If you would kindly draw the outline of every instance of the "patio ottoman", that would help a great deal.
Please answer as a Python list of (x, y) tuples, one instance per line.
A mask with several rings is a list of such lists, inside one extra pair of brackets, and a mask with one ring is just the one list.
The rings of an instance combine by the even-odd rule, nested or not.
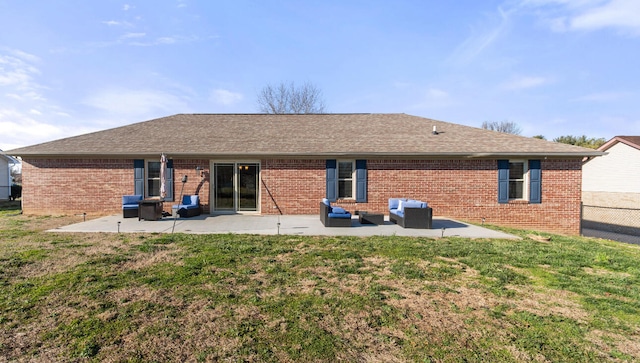
[(369, 224), (380, 225), (384, 224), (384, 214), (376, 213), (370, 213), (362, 211), (361, 211), (357, 214), (359, 215), (358, 219), (361, 224)]

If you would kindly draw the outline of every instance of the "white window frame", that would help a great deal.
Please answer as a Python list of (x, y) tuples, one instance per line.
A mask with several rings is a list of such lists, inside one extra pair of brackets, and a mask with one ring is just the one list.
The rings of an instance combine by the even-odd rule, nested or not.
[(511, 168), (511, 164), (518, 163), (523, 163), (523, 175), (522, 179), (512, 178), (511, 173), (509, 173), (509, 193), (511, 195), (511, 181), (522, 181), (523, 185), (522, 192), (522, 198), (513, 198), (509, 195), (509, 201), (510, 200), (516, 200), (529, 201), (529, 171), (528, 160), (518, 159), (513, 160), (509, 160), (509, 171)]
[(150, 171), (149, 163), (155, 162), (159, 164), (161, 163), (160, 159), (148, 159), (150, 160), (145, 160), (145, 182), (144, 186), (145, 194), (145, 198), (149, 198), (160, 197), (159, 190), (160, 190), (158, 187), (158, 195), (150, 195), (149, 180), (157, 180), (159, 184), (157, 185), (160, 185), (160, 176), (159, 174), (157, 178), (150, 178), (149, 175), (149, 169)]
[[(337, 185), (336, 186), (336, 193), (337, 199), (350, 200), (356, 200), (356, 169), (355, 160), (351, 159), (343, 159), (341, 160), (336, 160), (337, 165), (336, 166), (336, 171), (337, 175), (336, 180)], [(340, 196), (340, 181), (351, 180), (351, 197)], [(340, 178), (340, 163), (351, 163), (351, 168), (352, 172), (350, 178)]]

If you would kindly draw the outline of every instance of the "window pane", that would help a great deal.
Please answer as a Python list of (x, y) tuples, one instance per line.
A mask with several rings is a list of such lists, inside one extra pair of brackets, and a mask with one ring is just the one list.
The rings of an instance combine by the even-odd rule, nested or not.
[(238, 164), (238, 210), (242, 210), (253, 211), (257, 210), (258, 176), (258, 164)]
[(353, 174), (353, 163), (351, 162), (339, 162), (338, 167), (338, 178), (341, 179), (351, 179)]
[(515, 162), (517, 163), (510, 163), (509, 166), (509, 179), (523, 179), (524, 173), (524, 163), (520, 162)]
[(151, 197), (160, 196), (160, 180), (158, 179), (148, 179), (147, 183), (148, 189), (147, 187), (148, 192), (148, 196)]
[(160, 162), (149, 162), (148, 165), (148, 178), (159, 178), (160, 176)]
[(234, 164), (215, 164), (215, 206), (216, 210), (234, 210)]
[(523, 190), (524, 182), (522, 181), (510, 181), (509, 184), (509, 198), (512, 199), (523, 199)]
[(340, 180), (338, 183), (338, 198), (352, 198), (352, 192), (353, 190), (352, 185), (352, 181), (350, 180)]

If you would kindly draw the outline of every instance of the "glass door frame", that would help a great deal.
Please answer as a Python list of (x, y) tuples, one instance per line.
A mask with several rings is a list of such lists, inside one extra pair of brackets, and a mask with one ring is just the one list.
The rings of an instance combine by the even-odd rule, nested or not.
[[(261, 180), (260, 176), (261, 170), (261, 164), (259, 160), (210, 160), (209, 166), (210, 174), (210, 196), (211, 214), (259, 214), (261, 207)], [(240, 210), (240, 204), (239, 197), (240, 193), (239, 188), (240, 183), (239, 176), (239, 171), (238, 167), (244, 164), (252, 164), (256, 165), (256, 210)], [(233, 209), (217, 209), (216, 200), (216, 191), (217, 183), (216, 164), (221, 164), (226, 165), (233, 164)]]

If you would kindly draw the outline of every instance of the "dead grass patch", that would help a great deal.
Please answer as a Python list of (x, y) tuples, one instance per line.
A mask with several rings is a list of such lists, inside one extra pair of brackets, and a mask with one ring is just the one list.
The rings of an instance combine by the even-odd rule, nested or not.
[(519, 310), (527, 311), (540, 316), (557, 315), (566, 317), (577, 321), (581, 323), (586, 323), (592, 314), (588, 312), (578, 303), (579, 295), (565, 290), (555, 290), (538, 287), (535, 290), (530, 287), (514, 286), (509, 287), (518, 292), (517, 298), (512, 301), (516, 305)]
[(170, 246), (165, 246), (165, 249), (160, 250), (149, 253), (140, 252), (133, 254), (122, 264), (121, 268), (124, 270), (141, 270), (157, 264), (168, 263), (178, 266), (183, 265), (180, 254), (181, 248), (168, 245)]
[(617, 271), (613, 271), (602, 268), (601, 268), (584, 267), (583, 269), (585, 273), (597, 276), (605, 276), (613, 278), (628, 278), (633, 276), (630, 273)]
[(55, 238), (45, 242), (32, 243), (31, 247), (44, 251), (48, 256), (48, 258), (34, 261), (23, 266), (21, 270), (20, 275), (27, 278), (34, 277), (40, 277), (63, 272), (70, 270), (80, 265), (85, 264), (93, 259), (102, 258), (109, 256), (122, 256), (130, 249), (130, 245), (120, 240), (105, 238), (107, 236), (100, 234), (74, 234), (70, 236), (65, 235), (64, 238), (74, 242), (61, 242)]
[[(14, 220), (14, 222), (22, 223), (25, 229), (38, 232), (50, 230), (60, 227), (82, 222), (83, 218), (82, 216), (70, 215), (44, 216), (39, 216), (19, 215)], [(99, 218), (98, 216), (94, 217), (89, 217), (88, 220)]]
[(628, 335), (623, 335), (610, 332), (606, 332), (601, 330), (593, 330), (585, 337), (590, 341), (602, 352), (608, 352), (612, 350), (612, 347), (621, 353), (628, 355), (630, 357), (640, 357), (640, 332), (635, 332)]

